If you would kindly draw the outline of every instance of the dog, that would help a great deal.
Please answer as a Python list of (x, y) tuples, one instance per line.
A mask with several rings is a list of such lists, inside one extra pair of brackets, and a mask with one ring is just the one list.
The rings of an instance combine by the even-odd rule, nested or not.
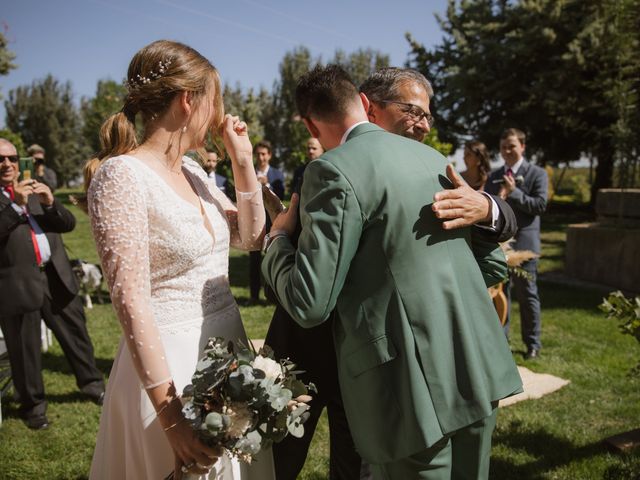
[(103, 303), (102, 296), (102, 282), (103, 276), (101, 266), (86, 262), (80, 259), (75, 259), (71, 261), (72, 269), (78, 280), (80, 288), (78, 293), (83, 299), (84, 305), (89, 309), (93, 309), (93, 304), (91, 298), (91, 294), (95, 294), (97, 302), (101, 304)]

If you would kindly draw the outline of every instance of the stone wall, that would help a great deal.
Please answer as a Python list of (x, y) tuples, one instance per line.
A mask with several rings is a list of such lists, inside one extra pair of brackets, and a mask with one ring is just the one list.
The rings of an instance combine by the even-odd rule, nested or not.
[(597, 223), (570, 225), (567, 232), (565, 271), (568, 275), (578, 279), (602, 284), (631, 292), (640, 292), (640, 189), (627, 190), (611, 189), (599, 190), (596, 205)]

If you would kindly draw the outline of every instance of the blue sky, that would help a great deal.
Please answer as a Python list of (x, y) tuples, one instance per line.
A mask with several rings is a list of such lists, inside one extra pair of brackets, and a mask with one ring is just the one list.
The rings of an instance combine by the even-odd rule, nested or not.
[[(447, 0), (424, 0), (368, 1), (240, 0), (230, 1), (202, 0), (0, 0), (0, 18), (9, 42), (9, 49), (16, 53), (18, 68), (0, 79), (3, 94), (5, 98), (9, 90), (52, 74), (61, 81), (71, 81), (77, 102), (81, 96), (94, 96), (97, 80), (105, 78), (120, 80), (124, 77), (129, 60), (138, 49), (154, 40), (165, 38), (181, 41), (195, 48), (212, 61), (220, 71), (224, 82), (234, 85), (238, 82), (244, 87), (271, 87), (278, 74), (278, 65), (285, 53), (299, 45), (306, 45), (314, 55), (329, 59), (338, 48), (350, 53), (361, 47), (370, 47), (390, 55), (392, 64), (403, 65), (410, 49), (403, 35), (409, 31), (418, 41), (429, 46), (439, 42), (442, 36), (434, 16), (435, 12), (444, 13)], [(0, 125), (4, 125), (4, 103), (0, 108)]]

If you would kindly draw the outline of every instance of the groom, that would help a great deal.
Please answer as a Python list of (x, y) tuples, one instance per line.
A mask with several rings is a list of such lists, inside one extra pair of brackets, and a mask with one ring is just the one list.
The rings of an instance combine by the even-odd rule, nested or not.
[(303, 187), (301, 215), (302, 227), (297, 252), (288, 238), (295, 228), (296, 196), (289, 211), (275, 220), (268, 242), (262, 271), (281, 303), (303, 327), (311, 327), (326, 321), (335, 308), (333, 328), (340, 381), (347, 416), (358, 452), (375, 468), (380, 478), (439, 478), (443, 476), (468, 475), (479, 478), (487, 477), (491, 434), (495, 424), (497, 401), (521, 390), (520, 379), (484, 285), (500, 281), (507, 269), (501, 250), (487, 247), (479, 266), (470, 249), (470, 229), (444, 230), (429, 205), (435, 193), (448, 185), (445, 159), (429, 147), (389, 133), (367, 122), (368, 103), (339, 66), (318, 67), (302, 77), (296, 91), (299, 112), (312, 136), (317, 137), (328, 152), (308, 166)]

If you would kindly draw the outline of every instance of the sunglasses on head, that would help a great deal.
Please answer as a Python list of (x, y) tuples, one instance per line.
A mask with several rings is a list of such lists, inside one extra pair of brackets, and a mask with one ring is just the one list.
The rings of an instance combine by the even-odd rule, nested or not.
[(0, 163), (4, 162), (5, 159), (7, 159), (11, 162), (13, 163), (17, 163), (19, 160), (19, 156), (17, 155), (0, 155)]

